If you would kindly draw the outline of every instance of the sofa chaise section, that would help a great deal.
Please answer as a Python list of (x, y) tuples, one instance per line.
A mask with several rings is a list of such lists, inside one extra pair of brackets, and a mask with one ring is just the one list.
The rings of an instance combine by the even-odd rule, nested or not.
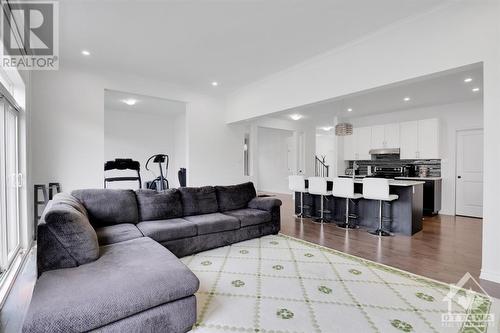
[(25, 332), (80, 332), (94, 330), (109, 332), (114, 325), (117, 333), (122, 326), (121, 321), (127, 322), (126, 326), (147, 327), (150, 323), (150, 316), (141, 313), (149, 311), (163, 315), (161, 320), (154, 320), (154, 331), (173, 332), (184, 332), (189, 330), (196, 320), (196, 310), (194, 294), (198, 290), (199, 282), (195, 275), (170, 252), (152, 239), (143, 237), (101, 247), (99, 259), (90, 263), (69, 269), (61, 269), (44, 272), (37, 281), (29, 311), (26, 319)]

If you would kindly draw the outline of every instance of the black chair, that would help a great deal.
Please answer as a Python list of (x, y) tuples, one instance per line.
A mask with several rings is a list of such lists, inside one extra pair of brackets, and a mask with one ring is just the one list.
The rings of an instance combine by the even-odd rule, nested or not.
[(140, 173), (140, 163), (131, 159), (116, 159), (113, 161), (109, 161), (105, 162), (104, 167), (104, 172), (112, 170), (133, 170), (137, 172), (137, 176), (133, 177), (129, 176), (115, 177), (106, 177), (105, 175), (104, 182), (104, 188), (106, 188), (108, 182), (127, 181), (138, 181), (139, 185), (139, 189), (142, 188), (142, 183)]

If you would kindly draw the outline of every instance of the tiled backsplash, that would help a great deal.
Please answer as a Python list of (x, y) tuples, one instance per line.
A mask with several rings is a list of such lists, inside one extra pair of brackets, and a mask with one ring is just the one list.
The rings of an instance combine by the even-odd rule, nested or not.
[[(379, 166), (393, 166), (398, 167), (408, 165), (413, 165), (424, 166), (429, 168), (428, 175), (430, 177), (441, 177), (441, 159), (421, 160), (402, 160), (388, 157), (384, 158), (373, 160), (362, 160), (356, 161), (358, 166), (359, 174), (367, 174), (367, 168), (370, 164), (372, 167)], [(353, 161), (349, 161), (349, 168), (352, 168)]]

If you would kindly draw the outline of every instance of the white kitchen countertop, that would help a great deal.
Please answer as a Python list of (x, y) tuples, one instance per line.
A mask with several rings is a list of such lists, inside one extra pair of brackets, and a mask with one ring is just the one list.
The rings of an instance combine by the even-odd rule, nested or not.
[(430, 180), (440, 180), (443, 178), (439, 177), (395, 177), (395, 179), (408, 180), (423, 180), (421, 181)]
[[(389, 185), (392, 186), (412, 186), (424, 184), (426, 183), (423, 181), (403, 180), (389, 179)], [(355, 178), (354, 183), (357, 183), (362, 184), (364, 180), (360, 179), (356, 179)]]

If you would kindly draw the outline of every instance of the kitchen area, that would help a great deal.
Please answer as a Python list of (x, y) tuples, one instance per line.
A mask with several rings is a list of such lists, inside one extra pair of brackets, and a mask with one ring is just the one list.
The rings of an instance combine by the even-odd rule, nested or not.
[[(424, 215), (437, 215), (441, 208), (442, 184), (440, 151), (439, 153), (440, 127), (439, 119), (434, 118), (372, 126), (354, 127), (352, 135), (343, 137), (344, 158), (346, 165), (345, 174), (339, 177), (354, 177), (355, 192), (362, 193), (363, 178), (368, 177), (389, 179), (390, 193), (398, 195), (398, 199), (390, 206), (391, 225), (387, 227), (392, 232), (410, 236), (422, 230), (422, 220)], [(359, 218), (363, 216), (373, 216), (375, 205), (370, 201), (358, 203), (358, 217), (360, 226), (373, 227), (373, 218)]]
[(344, 176), (354, 176), (357, 180), (366, 177), (372, 177), (385, 178), (393, 180), (402, 180), (423, 182), (424, 191), (423, 208), (423, 214), (432, 215), (438, 214), (441, 209), (442, 181), (441, 174), (440, 143), (440, 123), (438, 118), (433, 118), (389, 124), (354, 128), (353, 135), (344, 137), (344, 159), (347, 165)]
[[(441, 218), (454, 221), (482, 221), (483, 165), (483, 136), (482, 65), (475, 64), (442, 72), (325, 101), (291, 110), (287, 110), (253, 121), (270, 128), (292, 130), (293, 140), (287, 146), (288, 155), (282, 173), (274, 173), (278, 152), (266, 157), (269, 161), (267, 168), (259, 168), (258, 177), (253, 173), (257, 188), (262, 192), (275, 193), (293, 193), (296, 215), (303, 211), (303, 217), (319, 218), (323, 209), (323, 222), (345, 226), (346, 197), (336, 196), (333, 184), (338, 178), (353, 178), (355, 198), (349, 198), (349, 220), (358, 227), (369, 231), (379, 227), (380, 215), (380, 200), (363, 197), (364, 179), (387, 179), (389, 195), (398, 198), (382, 205), (385, 229), (395, 236), (400, 235), (412, 236), (421, 231), (427, 220), (439, 223)], [(325, 178), (327, 185), (326, 190), (313, 195), (307, 185), (310, 179), (316, 177)], [(302, 176), (306, 186), (301, 192), (290, 189), (289, 176)], [(254, 142), (250, 155), (259, 163), (263, 159)], [(287, 190), (278, 184), (277, 180), (288, 180)], [(340, 126), (345, 133), (338, 135), (337, 130)], [(269, 140), (265, 140), (261, 145), (269, 145)], [(271, 179), (274, 183), (261, 181)]]
[[(398, 197), (388, 205), (384, 205), (381, 213), (379, 202), (361, 197), (349, 202), (349, 224), (368, 229), (376, 228), (382, 216), (385, 229), (391, 233), (410, 236), (421, 231), (424, 215), (437, 215), (441, 208), (441, 161), (439, 157), (439, 119), (424, 119), (415, 121), (372, 126), (354, 127), (351, 135), (342, 136), (345, 168), (344, 175), (339, 171), (339, 177), (352, 178), (354, 182), (354, 192), (362, 195), (364, 178), (382, 178), (388, 180), (390, 194)], [(304, 193), (302, 199), (307, 215), (314, 217), (320, 215), (321, 200), (323, 200), (323, 215), (326, 211), (326, 221), (337, 223), (345, 219), (346, 211), (346, 199), (341, 197), (319, 195)], [(300, 212), (300, 193), (295, 193), (296, 212)], [(333, 178), (327, 177), (327, 184), (333, 188)]]

